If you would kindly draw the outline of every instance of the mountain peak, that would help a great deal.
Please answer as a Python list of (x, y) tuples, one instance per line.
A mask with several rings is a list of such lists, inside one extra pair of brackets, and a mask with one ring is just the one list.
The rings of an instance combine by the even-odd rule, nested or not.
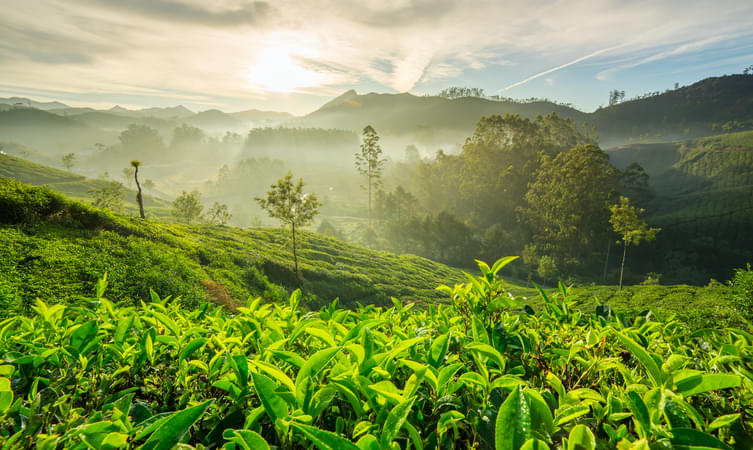
[(337, 97), (324, 104), (319, 110), (323, 110), (337, 106), (342, 104), (358, 96), (358, 93), (353, 89), (351, 89)]

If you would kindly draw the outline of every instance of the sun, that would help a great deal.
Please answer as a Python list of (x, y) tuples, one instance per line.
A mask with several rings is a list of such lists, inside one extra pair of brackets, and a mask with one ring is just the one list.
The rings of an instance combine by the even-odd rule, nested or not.
[(254, 86), (268, 91), (281, 92), (292, 92), (300, 88), (316, 86), (322, 84), (325, 78), (324, 74), (299, 66), (286, 51), (266, 51), (260, 55), (254, 64), (248, 69), (247, 80)]

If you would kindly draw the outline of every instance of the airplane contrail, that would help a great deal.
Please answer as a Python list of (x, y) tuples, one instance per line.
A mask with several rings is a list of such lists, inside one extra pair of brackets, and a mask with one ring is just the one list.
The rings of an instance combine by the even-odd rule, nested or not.
[(622, 44), (602, 49), (601, 49), (561, 65), (533, 75), (521, 81), (516, 82), (501, 89), (497, 92), (502, 92), (521, 85), (540, 77), (562, 69), (599, 55), (606, 52), (628, 45), (624, 43)]

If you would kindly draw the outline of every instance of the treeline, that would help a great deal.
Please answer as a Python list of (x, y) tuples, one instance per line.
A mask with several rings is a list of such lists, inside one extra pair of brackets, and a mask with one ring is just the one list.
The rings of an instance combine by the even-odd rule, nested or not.
[(550, 280), (577, 274), (583, 278), (595, 278), (602, 275), (605, 260), (612, 244), (617, 238), (610, 223), (610, 205), (617, 203), (620, 195), (629, 196), (635, 204), (649, 199), (648, 177), (640, 166), (632, 165), (623, 172), (612, 166), (607, 155), (595, 143), (595, 138), (591, 130), (578, 128), (572, 121), (551, 114), (531, 120), (512, 115), (483, 117), (459, 154), (449, 155), (440, 150), (433, 158), (415, 164), (403, 163), (392, 168), (385, 181), (396, 188), (376, 194), (375, 225), (365, 240), (367, 244), (400, 252), (410, 252), (455, 265), (466, 265), (475, 258), (491, 260), (503, 255), (523, 255), (525, 266), (517, 275)]

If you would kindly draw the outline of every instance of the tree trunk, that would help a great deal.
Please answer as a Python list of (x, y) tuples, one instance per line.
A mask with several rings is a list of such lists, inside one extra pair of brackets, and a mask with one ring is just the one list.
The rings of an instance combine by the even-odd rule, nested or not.
[(606, 280), (608, 265), (611, 247), (611, 242), (612, 242), (611, 238), (608, 242), (608, 246), (604, 265), (603, 274), (602, 280), (605, 281)]
[(622, 286), (624, 267), (624, 265), (626, 257), (626, 252), (628, 245), (627, 241), (624, 241), (624, 245), (623, 254), (620, 272), (619, 285), (619, 290), (621, 290)]
[(295, 272), (298, 278), (302, 280), (302, 277), (299, 271), (298, 263), (297, 259), (296, 240), (296, 236), (295, 223), (293, 223), (292, 226), (293, 249), (294, 262)]
[(138, 174), (138, 166), (135, 166), (134, 178), (137, 186), (138, 191), (137, 196), (137, 201), (139, 205), (140, 215), (140, 216), (144, 220), (145, 216), (143, 205), (143, 201), (142, 190), (137, 176)]
[(369, 224), (371, 225), (372, 216), (371, 189), (372, 185), (371, 170), (369, 170), (368, 181), (368, 210)]

